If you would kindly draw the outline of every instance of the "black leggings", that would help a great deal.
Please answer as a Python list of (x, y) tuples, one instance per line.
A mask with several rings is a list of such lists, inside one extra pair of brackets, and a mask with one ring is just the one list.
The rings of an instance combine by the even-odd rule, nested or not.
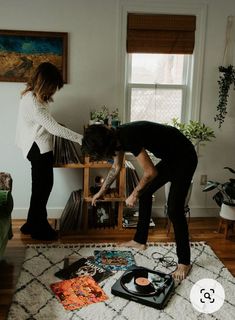
[(46, 225), (47, 223), (47, 212), (46, 208), (47, 202), (53, 186), (53, 152), (51, 151), (40, 155), (40, 151), (36, 143), (33, 144), (27, 156), (28, 160), (32, 163), (31, 164), (32, 188), (31, 193), (30, 205), (28, 213), (27, 221), (30, 225), (33, 230), (37, 230)]
[(186, 264), (190, 264), (190, 250), (188, 230), (187, 220), (186, 219), (184, 209), (185, 200), (190, 186), (193, 175), (197, 165), (197, 156), (193, 153), (189, 159), (180, 163), (172, 165), (161, 160), (156, 166), (158, 174), (145, 191), (139, 198), (139, 218), (136, 232), (134, 240), (139, 243), (144, 244), (147, 242), (150, 218), (151, 218), (152, 202), (152, 194), (170, 180), (171, 185), (168, 197), (167, 206), (167, 213), (173, 225), (175, 235), (176, 247), (176, 251), (178, 258), (178, 263)]

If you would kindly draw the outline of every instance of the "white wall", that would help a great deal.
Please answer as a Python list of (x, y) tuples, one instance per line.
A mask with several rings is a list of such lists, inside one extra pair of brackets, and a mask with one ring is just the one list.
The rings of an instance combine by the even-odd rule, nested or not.
[[(140, 4), (171, 3), (175, 5), (185, 3), (181, 1), (146, 1), (92, 0), (0, 0), (0, 29), (47, 31), (69, 32), (69, 53), (68, 57), (69, 75), (69, 81), (60, 92), (56, 94), (53, 109), (53, 114), (55, 118), (77, 132), (83, 132), (83, 126), (88, 120), (89, 110), (97, 106), (106, 105), (111, 108), (116, 107), (123, 108), (119, 105), (121, 88), (119, 69), (121, 61), (120, 57), (120, 31), (119, 18), (122, 3)], [(225, 39), (226, 20), (228, 15), (235, 15), (234, 0), (210, 0), (201, 2), (207, 4), (207, 23), (204, 67), (202, 83), (201, 112), (201, 120), (214, 129), (217, 137), (215, 141), (208, 144), (200, 149), (201, 156), (195, 177), (194, 187), (191, 201), (191, 205), (196, 215), (213, 213), (213, 208), (218, 212), (216, 205), (211, 199), (211, 194), (202, 193), (199, 183), (201, 174), (207, 174), (210, 179), (225, 179), (231, 176), (222, 169), (227, 165), (235, 168), (235, 104), (234, 96), (231, 102), (233, 108), (220, 131), (213, 119), (215, 114), (218, 97), (218, 67), (222, 62)], [(10, 172), (13, 178), (14, 217), (22, 217), (26, 215), (30, 194), (30, 164), (23, 158), (21, 153), (14, 144), (15, 128), (20, 92), (25, 86), (21, 83), (14, 83), (0, 82), (0, 146), (1, 150), (0, 163), (0, 170)], [(82, 174), (80, 170), (68, 169), (55, 169), (55, 184), (48, 205), (48, 211), (51, 216), (59, 215), (66, 203), (71, 191), (82, 187)], [(156, 211), (160, 214), (164, 201), (162, 189), (158, 194), (156, 206)], [(198, 4), (198, 0), (188, 0), (186, 4)]]

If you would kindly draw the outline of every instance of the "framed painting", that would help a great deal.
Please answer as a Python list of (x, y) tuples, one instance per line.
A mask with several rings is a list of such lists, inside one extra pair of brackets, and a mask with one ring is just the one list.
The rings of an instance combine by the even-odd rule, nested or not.
[(50, 32), (28, 31), (0, 30), (0, 81), (15, 82), (27, 82), (31, 74), (38, 65), (43, 62), (49, 62), (55, 65), (61, 72), (64, 83), (67, 83), (67, 59), (68, 37), (68, 33), (60, 32)]

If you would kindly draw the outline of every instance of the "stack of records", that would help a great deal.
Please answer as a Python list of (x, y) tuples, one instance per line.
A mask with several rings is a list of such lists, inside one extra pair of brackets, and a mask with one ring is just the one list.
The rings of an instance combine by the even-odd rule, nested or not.
[(82, 163), (82, 157), (79, 145), (69, 140), (57, 136), (53, 136), (53, 144), (54, 164), (57, 165), (62, 165), (72, 163)]
[[(136, 208), (125, 208), (123, 212), (123, 227), (126, 228), (136, 228), (137, 226), (139, 215), (139, 214)], [(155, 224), (152, 218), (150, 220), (149, 227), (155, 227)]]
[(126, 173), (126, 197), (128, 197), (132, 192), (135, 188), (139, 182), (139, 178), (135, 168), (131, 162), (127, 160), (125, 161)]
[(60, 223), (60, 233), (68, 233), (73, 231), (77, 231), (81, 229), (82, 219), (82, 215), (83, 199), (82, 190), (77, 190), (72, 192), (64, 209), (61, 216)]

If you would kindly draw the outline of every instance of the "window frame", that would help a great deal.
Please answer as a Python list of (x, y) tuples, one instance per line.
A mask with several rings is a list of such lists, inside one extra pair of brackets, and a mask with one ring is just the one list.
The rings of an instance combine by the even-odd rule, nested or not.
[(127, 65), (127, 75), (128, 73), (127, 82), (127, 92), (126, 107), (125, 109), (126, 113), (125, 117), (127, 122), (130, 122), (131, 106), (131, 97), (132, 89), (135, 88), (146, 88), (159, 90), (164, 89), (171, 89), (182, 90), (182, 102), (181, 113), (179, 117), (180, 121), (185, 122), (187, 121), (187, 112), (188, 114), (187, 106), (189, 103), (188, 99), (190, 95), (189, 94), (188, 89), (189, 91), (189, 87), (188, 85), (190, 80), (191, 74), (191, 56), (189, 55), (185, 55), (183, 66), (183, 79), (182, 84), (166, 84), (154, 83), (156, 84), (150, 83), (149, 84), (143, 83), (133, 83), (131, 82), (132, 64), (132, 54), (128, 54)]
[(127, 19), (128, 12), (136, 13), (177, 14), (196, 15), (196, 21), (195, 44), (194, 52), (191, 57), (188, 68), (192, 70), (191, 74), (187, 74), (187, 92), (184, 98), (185, 100), (184, 105), (187, 106), (183, 117), (185, 122), (192, 120), (200, 121), (200, 112), (201, 100), (202, 82), (203, 66), (205, 42), (206, 28), (207, 4), (184, 4), (178, 3), (175, 7), (168, 3), (150, 3), (146, 4), (144, 0), (140, 0), (138, 4), (130, 3), (126, 0), (120, 0), (119, 7), (119, 32), (118, 39), (120, 39), (120, 48), (119, 55), (117, 58), (117, 62), (119, 66), (118, 71), (118, 82), (120, 83), (119, 92), (119, 108), (123, 123), (128, 122), (129, 121), (128, 114), (130, 115), (130, 111), (128, 111), (128, 84), (129, 80), (128, 61), (130, 58), (126, 51)]

